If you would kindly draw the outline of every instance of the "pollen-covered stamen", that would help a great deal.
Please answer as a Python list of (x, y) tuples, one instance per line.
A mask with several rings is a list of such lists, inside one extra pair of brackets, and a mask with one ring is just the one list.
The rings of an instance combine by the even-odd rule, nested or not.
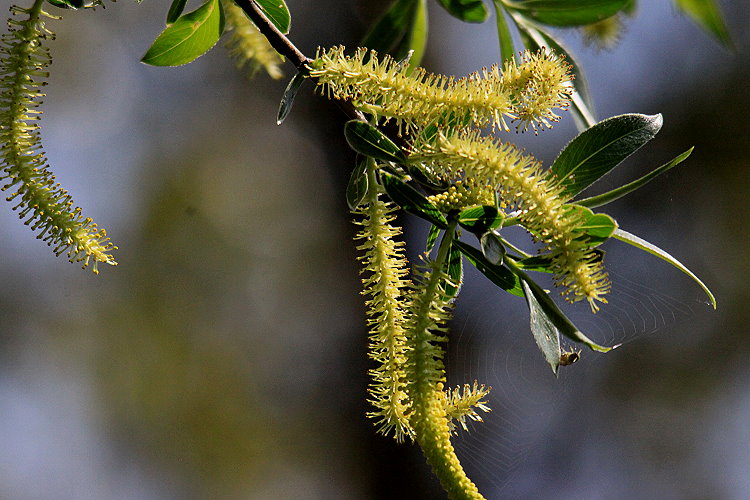
[(522, 55), (522, 61), (519, 65), (515, 60), (509, 60), (505, 62), (503, 70), (503, 83), (513, 89), (514, 101), (514, 113), (518, 122), (517, 130), (522, 131), (531, 126), (536, 134), (538, 129), (551, 128), (552, 124), (561, 118), (553, 110), (558, 109), (565, 110), (569, 105), (569, 101), (573, 91), (571, 67), (562, 57), (549, 50), (543, 49), (535, 53), (525, 51)]

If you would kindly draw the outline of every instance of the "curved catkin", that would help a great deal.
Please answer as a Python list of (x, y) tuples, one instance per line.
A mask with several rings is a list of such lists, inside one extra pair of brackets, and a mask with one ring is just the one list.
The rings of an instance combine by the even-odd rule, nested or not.
[(554, 112), (554, 108), (566, 108), (572, 91), (570, 65), (550, 51), (543, 50), (533, 54), (526, 51), (520, 64), (513, 61), (506, 62), (502, 72), (495, 66), (459, 79), (453, 77), (430, 73), (420, 67), (410, 72), (408, 64), (401, 63), (386, 55), (380, 57), (374, 52), (360, 47), (350, 56), (345, 55), (344, 47), (339, 46), (326, 50), (319, 50), (316, 60), (310, 64), (310, 76), (316, 79), (321, 91), (329, 97), (349, 100), (362, 111), (396, 121), (399, 126), (409, 128), (436, 125), (448, 126), (459, 129), (472, 125), (476, 127), (490, 126), (508, 131), (509, 127), (506, 120), (516, 120), (520, 131), (530, 125), (535, 129), (548, 126), (559, 118)]
[[(409, 419), (415, 433), (415, 438), (436, 475), (450, 498), (478, 500), (483, 498), (475, 484), (469, 479), (458, 458), (451, 442), (452, 425), (450, 411), (453, 402), (444, 390), (445, 370), (443, 359), (445, 352), (441, 344), (447, 342), (447, 331), (445, 325), (450, 318), (451, 302), (440, 290), (439, 284), (449, 279), (441, 269), (446, 254), (441, 245), (441, 250), (437, 260), (430, 263), (430, 270), (417, 272), (414, 292), (410, 296), (409, 319), (406, 325), (408, 349), (406, 367), (407, 391), (411, 404)], [(446, 230), (450, 233), (456, 229), (453, 225)]]
[(518, 210), (521, 222), (537, 239), (545, 244), (545, 250), (550, 252), (556, 277), (556, 284), (566, 289), (564, 293), (569, 301), (587, 299), (594, 310), (599, 309), (595, 301), (606, 302), (603, 296), (609, 291), (610, 285), (602, 264), (584, 240), (580, 239), (580, 217), (576, 211), (567, 209), (560, 188), (551, 185), (541, 168), (541, 164), (512, 145), (498, 142), (494, 139), (482, 136), (477, 132), (438, 137), (436, 143), (417, 146), (410, 157), (411, 161), (427, 163), (439, 173), (455, 179), (470, 179), (474, 182), (491, 184), (497, 187), (502, 203), (513, 210)]
[(38, 108), (44, 95), (40, 90), (48, 74), (45, 70), (50, 61), (49, 53), (41, 43), (54, 35), (44, 26), (44, 17), (51, 17), (42, 10), (43, 0), (36, 0), (33, 6), (27, 9), (16, 7), (11, 8), (13, 14), (24, 19), (11, 18), (8, 22), (10, 30), (0, 38), (0, 181), (5, 181), (1, 191), (16, 189), (6, 198), (17, 203), (14, 207), (26, 224), (39, 231), (38, 237), (51, 245), (58, 256), (66, 251), (70, 262), (81, 262), (85, 269), (91, 262), (94, 273), (98, 273), (98, 262), (117, 265), (110, 252), (116, 248), (105, 234), (90, 218), (83, 218), (80, 208), (74, 206), (71, 196), (55, 182), (42, 149), (38, 122), (41, 112)]

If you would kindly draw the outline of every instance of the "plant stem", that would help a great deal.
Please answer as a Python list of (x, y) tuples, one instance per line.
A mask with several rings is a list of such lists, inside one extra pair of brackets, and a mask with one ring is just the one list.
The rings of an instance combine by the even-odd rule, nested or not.
[(307, 71), (305, 66), (313, 60), (307, 57), (282, 33), (276, 27), (267, 17), (260, 8), (257, 3), (251, 0), (234, 0), (237, 5), (244, 11), (253, 22), (261, 33), (267, 38), (269, 42), (276, 51), (287, 58), (296, 66), (299, 71)]
[[(267, 17), (260, 8), (257, 3), (251, 0), (233, 0), (248, 16), (277, 52), (288, 59), (294, 64), (298, 71), (307, 74), (308, 72), (308, 64), (313, 61), (300, 51), (291, 41), (287, 36), (280, 31), (276, 27)], [(366, 121), (364, 114), (355, 108), (349, 100), (344, 101), (338, 100), (336, 102), (342, 111), (351, 119)]]
[(451, 219), (444, 234), (436, 259), (430, 264), (431, 270), (428, 280), (414, 301), (413, 320), (406, 331), (411, 349), (406, 353), (409, 357), (407, 375), (410, 379), (407, 388), (412, 404), (410, 419), (418, 443), (427, 461), (451, 499), (472, 500), (483, 499), (476, 486), (467, 476), (460, 463), (450, 440), (451, 435), (445, 401), (446, 396), (444, 391), (445, 371), (442, 360), (443, 350), (437, 343), (445, 341), (440, 324), (446, 320), (448, 303), (442, 299), (441, 281), (445, 279), (443, 268), (449, 255), (457, 223), (456, 219)]

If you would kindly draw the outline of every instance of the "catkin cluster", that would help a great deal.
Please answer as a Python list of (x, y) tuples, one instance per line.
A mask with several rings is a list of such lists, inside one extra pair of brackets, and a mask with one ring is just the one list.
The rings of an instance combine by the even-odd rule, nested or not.
[(70, 261), (82, 263), (85, 269), (91, 262), (94, 273), (98, 272), (98, 263), (117, 264), (110, 252), (116, 248), (105, 234), (90, 218), (83, 218), (80, 207), (74, 207), (72, 198), (55, 180), (49, 169), (42, 147), (37, 122), (41, 114), (38, 108), (44, 95), (40, 89), (44, 84), (50, 59), (49, 52), (41, 43), (54, 35), (45, 28), (44, 18), (50, 16), (42, 11), (43, 0), (37, 0), (31, 8), (12, 7), (11, 11), (24, 19), (9, 18), (9, 31), (0, 38), (0, 181), (5, 181), (1, 191), (14, 190), (6, 199), (16, 202), (15, 208), (26, 224), (39, 231), (38, 237), (52, 246), (57, 255), (66, 252)]

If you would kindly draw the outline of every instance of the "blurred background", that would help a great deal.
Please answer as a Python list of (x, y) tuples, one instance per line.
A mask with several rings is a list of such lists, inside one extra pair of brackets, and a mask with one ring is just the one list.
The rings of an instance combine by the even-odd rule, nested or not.
[[(59, 181), (116, 242), (118, 266), (95, 275), (52, 255), (6, 205), (0, 220), (0, 499), (428, 499), (445, 497), (416, 447), (379, 436), (366, 418), (366, 334), (357, 265), (344, 189), (354, 157), (341, 135), (345, 116), (305, 85), (283, 127), (275, 124), (276, 109), (286, 83), (260, 75), (248, 81), (219, 46), (193, 64), (171, 69), (148, 67), (137, 62), (162, 28), (169, 3), (122, 1), (95, 12), (69, 12), (50, 26), (57, 34), (43, 122), (44, 147)], [(666, 249), (701, 276), (718, 297), (718, 311), (713, 311), (696, 285), (664, 262), (613, 241), (605, 246), (614, 284), (611, 304), (595, 317), (573, 310), (578, 326), (598, 341), (626, 343), (607, 356), (589, 352), (555, 379), (533, 342), (523, 301), (497, 293), (479, 274), (468, 271), (451, 334), (449, 381), (491, 384), (491, 414), (455, 439), (463, 463), (488, 498), (608, 498), (744, 499), (750, 489), (750, 342), (747, 334), (750, 267), (746, 252), (750, 230), (748, 132), (750, 58), (749, 11), (744, 1), (721, 0), (737, 50), (729, 52), (663, 1), (641, 2), (614, 49), (603, 51), (586, 43), (576, 31), (562, 34), (585, 68), (599, 119), (626, 112), (663, 113), (665, 124), (658, 137), (595, 187), (599, 191), (639, 176), (695, 145), (690, 160), (636, 193), (605, 208), (623, 227)], [(382, 6), (380, 2), (287, 1), (292, 15), (292, 40), (309, 56), (317, 46), (354, 45)], [(499, 60), (493, 20), (479, 26), (462, 24), (431, 3), (427, 68), (461, 76)], [(577, 131), (568, 115), (554, 130), (509, 137), (548, 164)], [(422, 251), (425, 228), (405, 218), (410, 256)]]

